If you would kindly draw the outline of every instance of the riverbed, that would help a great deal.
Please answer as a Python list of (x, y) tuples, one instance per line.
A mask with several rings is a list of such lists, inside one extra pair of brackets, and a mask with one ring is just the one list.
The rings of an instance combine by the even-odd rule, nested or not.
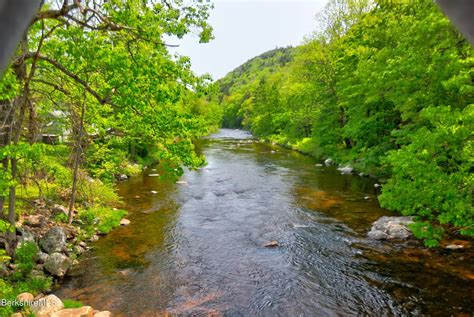
[[(471, 316), (474, 311), (474, 259), (472, 250), (427, 250), (414, 240), (398, 243), (372, 241), (366, 237), (372, 222), (381, 216), (393, 214), (379, 207), (374, 180), (354, 175), (342, 175), (333, 167), (320, 166), (314, 159), (286, 149), (258, 142), (247, 131), (223, 129), (218, 133), (201, 141), (198, 148), (206, 157), (208, 164), (197, 171), (186, 171), (179, 182), (158, 176), (160, 168), (150, 170), (119, 184), (119, 192), (132, 224), (117, 229), (93, 244), (94, 248), (83, 257), (76, 276), (67, 278), (56, 293), (63, 297), (76, 299), (101, 310), (109, 310), (120, 316), (160, 316), (165, 314), (191, 316), (340, 316), (362, 315), (381, 316), (418, 315), (443, 316)], [(271, 240), (278, 241), (278, 247), (264, 247)]]

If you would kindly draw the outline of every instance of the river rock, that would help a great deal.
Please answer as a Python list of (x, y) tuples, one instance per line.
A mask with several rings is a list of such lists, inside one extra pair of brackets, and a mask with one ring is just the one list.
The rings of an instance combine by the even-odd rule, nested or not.
[(45, 263), (44, 268), (53, 275), (58, 277), (62, 277), (64, 276), (71, 265), (70, 259), (66, 256), (60, 253), (52, 253), (48, 258)]
[(161, 176), (157, 173), (153, 173), (148, 175), (150, 177), (157, 177)]
[(40, 241), (40, 246), (46, 253), (50, 254), (64, 251), (66, 248), (66, 235), (64, 230), (60, 227), (54, 227), (50, 229)]
[(131, 221), (125, 218), (124, 218), (120, 221), (120, 225), (122, 226), (126, 226), (130, 224), (131, 222)]
[(330, 158), (329, 158), (325, 160), (324, 163), (326, 166), (329, 166), (334, 164), (334, 161)]
[(278, 247), (279, 245), (278, 241), (274, 240), (270, 240), (272, 241), (269, 241), (263, 246), (268, 247)]
[(37, 263), (45, 263), (49, 256), (47, 253), (40, 251), (38, 251), (34, 258)]
[(347, 165), (343, 167), (338, 167), (337, 170), (341, 171), (342, 174), (351, 174), (353, 170), (353, 167), (349, 166), (351, 165)]
[(124, 174), (121, 174), (117, 176), (117, 180), (120, 181), (124, 181), (128, 179), (128, 176)]
[(54, 206), (53, 204), (52, 210), (53, 216), (56, 216), (60, 214), (64, 214), (64, 215), (68, 216), (68, 209), (62, 205), (56, 204)]
[(94, 317), (112, 317), (112, 313), (109, 311), (101, 311), (96, 313), (95, 312)]
[(30, 293), (26, 292), (19, 294), (16, 298), (17, 301), (22, 302), (30, 302), (34, 300), (34, 295)]
[(82, 306), (84, 307), (76, 308), (72, 308), (64, 309), (57, 311), (52, 314), (51, 313), (51, 317), (93, 317), (94, 315), (94, 309), (90, 306)]
[(45, 221), (45, 217), (42, 215), (30, 215), (26, 217), (25, 216), (24, 221), (25, 223), (32, 227), (39, 227), (43, 226)]
[(64, 308), (64, 305), (60, 299), (56, 296), (52, 294), (50, 295), (49, 295), (39, 299), (31, 305), (31, 309), (33, 313), (34, 313), (36, 317), (49, 317), (55, 312), (60, 310)]
[(78, 245), (77, 245), (73, 247), (73, 252), (78, 255), (80, 255), (84, 253), (85, 251), (85, 250), (82, 246)]
[(411, 236), (411, 232), (408, 228), (409, 224), (413, 223), (413, 217), (389, 217), (385, 216), (380, 218), (374, 222), (371, 229), (368, 234), (368, 237), (373, 239), (380, 240), (405, 239)]
[(318, 164), (320, 163), (314, 165), (317, 167), (323, 167), (323, 164)]
[(21, 235), (18, 237), (18, 241), (19, 245), (25, 243), (29, 242), (36, 243), (36, 239), (32, 232), (24, 228), (19, 228), (18, 230)]

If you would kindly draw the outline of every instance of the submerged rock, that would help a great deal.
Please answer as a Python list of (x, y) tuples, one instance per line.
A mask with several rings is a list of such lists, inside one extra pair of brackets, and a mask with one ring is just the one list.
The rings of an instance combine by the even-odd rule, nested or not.
[(270, 240), (272, 241), (269, 241), (263, 246), (268, 247), (278, 247), (279, 245), (278, 241), (274, 240)]
[(44, 267), (47, 271), (53, 275), (58, 277), (62, 277), (64, 276), (71, 265), (71, 263), (70, 259), (66, 256), (60, 253), (54, 253), (49, 256), (45, 262)]
[(40, 241), (40, 246), (46, 253), (50, 254), (58, 252), (63, 252), (66, 248), (66, 235), (64, 229), (60, 227), (54, 227), (50, 229)]
[(409, 238), (412, 234), (408, 227), (409, 224), (413, 223), (413, 217), (389, 217), (385, 216), (380, 218), (374, 222), (371, 229), (368, 234), (368, 237), (373, 239), (380, 240), (405, 239)]

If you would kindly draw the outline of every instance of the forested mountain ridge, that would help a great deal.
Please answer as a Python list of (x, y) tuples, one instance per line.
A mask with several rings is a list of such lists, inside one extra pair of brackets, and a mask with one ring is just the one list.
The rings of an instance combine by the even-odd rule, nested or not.
[[(409, 3), (380, 1), (362, 1), (356, 2), (330, 1), (318, 19), (320, 31), (302, 45), (294, 49), (292, 61), (282, 66), (274, 62), (252, 75), (254, 80), (249, 83), (249, 76), (238, 69), (250, 69), (249, 65), (242, 66), (219, 81), (225, 126), (234, 127), (241, 125), (261, 138), (268, 139), (310, 154), (319, 159), (330, 158), (341, 164), (350, 164), (363, 173), (373, 175), (385, 180), (379, 200), (383, 207), (417, 217), (418, 221), (412, 228), (417, 237), (424, 238), (427, 245), (436, 245), (447, 225), (454, 226), (459, 233), (472, 236), (474, 232), (474, 211), (472, 205), (473, 172), (474, 88), (474, 64), (473, 49), (444, 16), (432, 1), (418, 0)], [(241, 81), (234, 77), (239, 74), (246, 78)]]
[[(257, 83), (272, 75), (283, 74), (286, 67), (293, 60), (295, 49), (292, 47), (287, 47), (283, 48), (277, 48), (266, 52), (249, 60), (229, 73), (223, 78), (217, 81), (220, 93), (219, 99), (224, 106), (223, 109), (224, 114), (222, 126), (233, 128), (241, 127), (244, 117), (243, 110), (239, 105), (247, 102), (251, 102), (252, 95), (250, 92), (254, 90)], [(224, 98), (226, 101), (222, 102)]]
[(264, 73), (270, 73), (277, 72), (280, 67), (283, 67), (293, 60), (294, 48), (290, 46), (282, 48), (276, 48), (268, 51), (249, 60), (232, 71), (225, 76), (217, 81), (219, 85), (220, 91), (223, 95), (230, 95), (232, 88), (237, 88), (253, 81), (257, 78), (262, 77)]

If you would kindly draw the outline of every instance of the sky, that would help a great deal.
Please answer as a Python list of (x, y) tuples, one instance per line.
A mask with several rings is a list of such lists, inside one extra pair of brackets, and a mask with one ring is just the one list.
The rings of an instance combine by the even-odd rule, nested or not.
[(248, 60), (271, 49), (290, 45), (295, 46), (301, 44), (305, 36), (316, 30), (315, 14), (323, 8), (327, 0), (216, 0), (208, 22), (213, 26), (215, 39), (205, 44), (200, 44), (197, 36), (188, 36), (182, 40), (173, 40), (173, 44), (177, 44), (181, 46), (170, 51), (191, 57), (192, 70), (199, 75), (207, 73), (211, 74), (214, 80), (221, 78), (234, 69)]

